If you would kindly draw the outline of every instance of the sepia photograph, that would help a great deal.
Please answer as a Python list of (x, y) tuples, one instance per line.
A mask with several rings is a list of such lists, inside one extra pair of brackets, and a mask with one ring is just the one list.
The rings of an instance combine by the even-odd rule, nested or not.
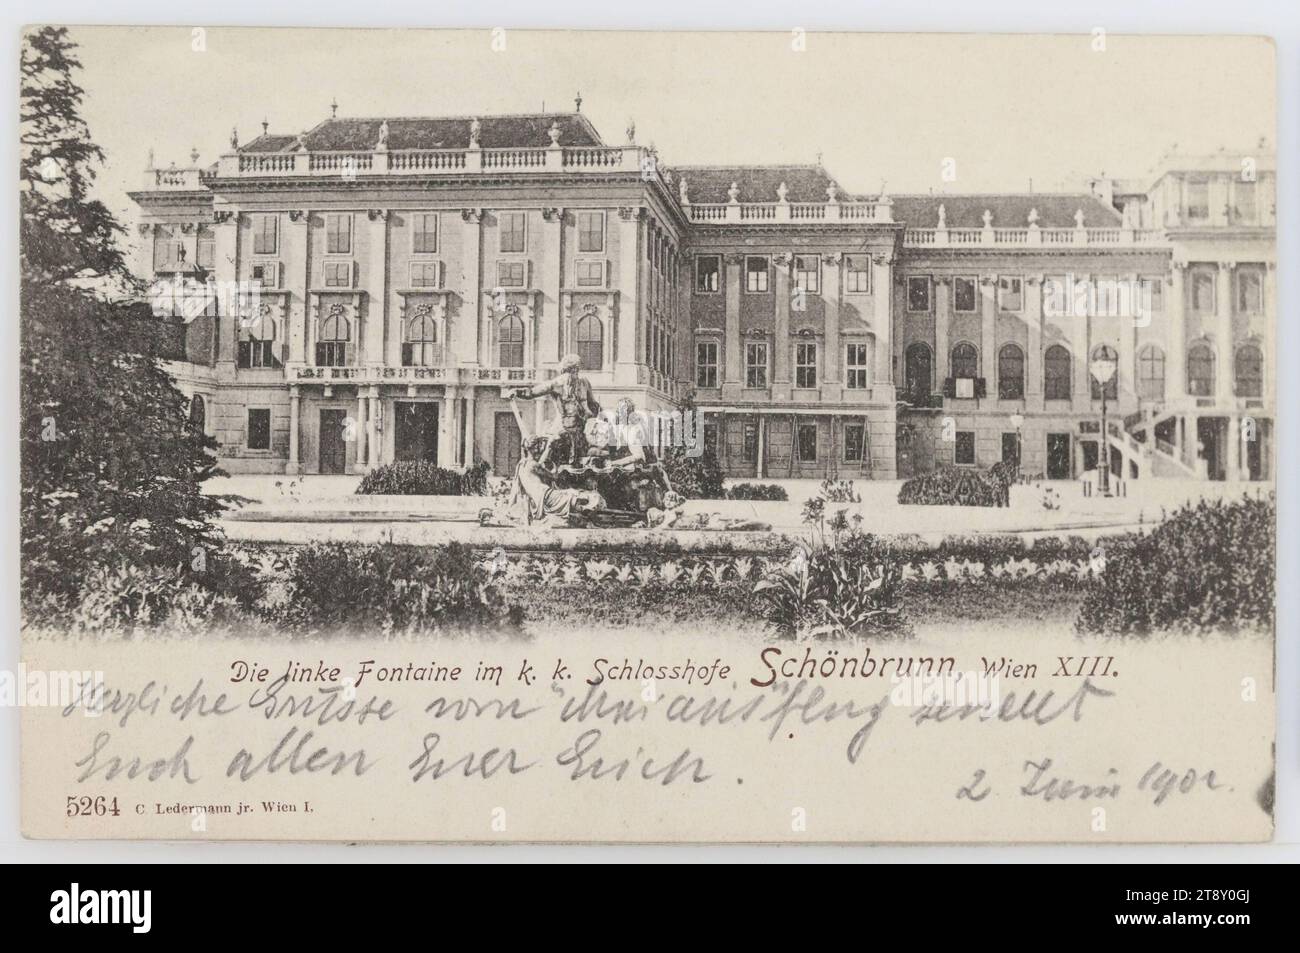
[[(1280, 137), (1278, 41), (1260, 31), (1124, 31), (1117, 24), (1064, 31), (859, 32), (845, 28), (585, 29), (28, 24), (18, 38), (16, 656), (5, 690), (20, 727), (21, 835), (31, 843), (66, 842), (604, 845), (1147, 845), (1270, 845), (1278, 835), (1277, 702), (1296, 675), (1278, 662), (1278, 506), (1288, 362), (1279, 344)], [(73, 884), (49, 902), (55, 925), (106, 904)], [(1160, 902), (1112, 890), (1105, 914)]]

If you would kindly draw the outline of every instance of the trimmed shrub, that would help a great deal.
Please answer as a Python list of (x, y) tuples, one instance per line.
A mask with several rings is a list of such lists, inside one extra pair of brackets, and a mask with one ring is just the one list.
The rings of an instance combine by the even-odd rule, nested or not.
[(306, 630), (377, 630), (438, 631), (479, 629), (517, 629), (522, 622), (522, 611), (506, 605), (468, 548), (456, 542), (443, 546), (412, 547), (390, 544), (327, 543), (308, 546), (295, 551), (288, 560), (287, 573), (292, 595), (287, 604), (288, 621)]
[(1009, 502), (1009, 474), (1013, 469), (999, 464), (989, 471), (983, 472), (961, 468), (941, 468), (906, 481), (900, 489), (898, 499), (899, 504), (926, 505), (1003, 506)]
[(1081, 632), (1142, 635), (1169, 630), (1204, 634), (1252, 629), (1272, 629), (1275, 617), (1275, 559), (1276, 505), (1273, 493), (1266, 499), (1247, 497), (1230, 502), (1205, 500), (1183, 506), (1151, 532), (1105, 540), (1098, 554), (1104, 558), (1104, 568), (1091, 582), (1075, 627)]
[(726, 490), (726, 498), (733, 500), (772, 501), (788, 501), (788, 494), (783, 487), (773, 484), (760, 484), (740, 483)]
[(726, 499), (723, 489), (724, 475), (713, 453), (707, 450), (697, 456), (688, 456), (684, 448), (674, 447), (664, 451), (662, 462), (673, 490), (688, 499)]
[(424, 461), (404, 461), (387, 464), (367, 472), (355, 492), (361, 494), (468, 496), (482, 496), (487, 494), (487, 477), (491, 467), (484, 461), (462, 471), (446, 469)]

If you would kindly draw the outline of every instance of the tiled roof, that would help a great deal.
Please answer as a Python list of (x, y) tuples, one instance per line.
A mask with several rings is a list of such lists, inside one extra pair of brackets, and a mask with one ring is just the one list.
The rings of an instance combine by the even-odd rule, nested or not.
[(1089, 193), (1025, 193), (1021, 194), (927, 195), (892, 195), (893, 219), (914, 228), (937, 228), (940, 204), (944, 206), (946, 226), (950, 228), (979, 228), (983, 226), (983, 214), (986, 209), (991, 213), (991, 225), (996, 228), (1027, 227), (1030, 211), (1037, 209), (1037, 223), (1040, 228), (1072, 228), (1076, 225), (1075, 214), (1077, 210), (1083, 210), (1085, 227), (1113, 227), (1121, 224), (1121, 214)]
[[(677, 179), (686, 179), (689, 199), (692, 204), (725, 203), (729, 201), (728, 190), (734, 181), (739, 187), (738, 201), (742, 203), (777, 202), (777, 190), (783, 182), (787, 187), (787, 202), (826, 202), (828, 197), (827, 190), (833, 179), (822, 167), (813, 165), (779, 165), (775, 166), (677, 166), (672, 170)], [(840, 199), (853, 198), (840, 189), (837, 194)]]
[[(308, 151), (369, 151), (378, 143), (382, 123), (388, 122), (387, 146), (391, 150), (420, 149), (464, 149), (470, 145), (470, 127), (475, 117), (423, 118), (359, 118), (326, 119), (301, 137)], [(485, 149), (500, 148), (544, 147), (550, 145), (549, 128), (556, 123), (560, 129), (559, 144), (566, 146), (603, 146), (597, 131), (582, 114), (530, 114), (477, 117), (480, 124), (480, 146)], [(241, 147), (240, 152), (272, 152), (295, 151), (300, 136), (263, 135)]]
[(264, 134), (238, 148), (240, 153), (272, 153), (290, 150), (297, 140), (296, 136), (272, 135)]

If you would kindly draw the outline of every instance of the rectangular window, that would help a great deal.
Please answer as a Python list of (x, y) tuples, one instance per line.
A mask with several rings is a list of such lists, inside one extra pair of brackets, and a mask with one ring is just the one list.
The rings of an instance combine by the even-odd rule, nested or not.
[(1213, 272), (1204, 270), (1193, 271), (1191, 281), (1192, 311), (1199, 313), (1210, 314), (1216, 311), (1216, 297), (1215, 276)]
[(604, 287), (604, 261), (578, 260), (575, 265), (577, 285), (581, 287)]
[(976, 461), (975, 452), (975, 433), (971, 431), (957, 431), (955, 435), (955, 453), (954, 460), (957, 465), (974, 465)]
[(768, 357), (768, 344), (761, 343), (746, 343), (746, 386), (751, 389), (767, 387)]
[(352, 287), (352, 263), (348, 261), (335, 262), (327, 261), (323, 264), (324, 272), (324, 287)]
[(716, 341), (701, 341), (696, 344), (696, 374), (697, 386), (701, 388), (718, 388), (719, 345)]
[(959, 276), (953, 278), (953, 293), (954, 311), (958, 313), (974, 313), (977, 309), (977, 281), (975, 277)]
[(274, 215), (259, 215), (254, 217), (253, 224), (253, 252), (257, 255), (273, 255), (277, 254), (278, 217)]
[(806, 293), (811, 294), (818, 294), (820, 290), (820, 257), (813, 255), (797, 255), (794, 260), (795, 278), (795, 286)]
[(860, 423), (849, 423), (844, 425), (844, 462), (862, 462), (864, 458), (865, 444), (865, 425)]
[(798, 343), (796, 347), (796, 387), (806, 389), (816, 388), (817, 384), (817, 345), (813, 343)]
[(698, 293), (717, 293), (720, 289), (720, 257), (715, 255), (696, 256), (696, 277), (695, 288)]
[(1189, 220), (1205, 220), (1209, 218), (1209, 183), (1205, 180), (1188, 180), (1186, 186), (1187, 216)]
[(931, 285), (929, 276), (909, 276), (907, 280), (907, 310), (911, 313), (928, 313), (931, 309)]
[(275, 342), (270, 340), (247, 339), (239, 341), (237, 352), (237, 366), (242, 369), (273, 368), (281, 366), (275, 355)]
[(764, 257), (750, 256), (745, 258), (745, 277), (746, 283), (745, 287), (747, 293), (766, 293), (769, 288), (769, 268), (768, 259)]
[(1008, 312), (1018, 312), (1022, 310), (1023, 304), (1023, 287), (1021, 278), (1012, 276), (998, 276), (998, 301), (1000, 310)]
[(1234, 220), (1239, 223), (1252, 224), (1257, 221), (1256, 191), (1254, 182), (1236, 181), (1233, 186), (1234, 202)]
[(249, 409), (247, 413), (247, 448), (251, 450), (271, 450), (271, 435), (270, 410), (265, 408)]
[(1164, 279), (1160, 277), (1149, 277), (1140, 279), (1141, 306), (1147, 314), (1161, 313), (1164, 309), (1163, 300)]
[(522, 261), (503, 261), (498, 263), (498, 286), (505, 288), (523, 288), (526, 284), (526, 263)]
[(429, 262), (411, 262), (410, 278), (412, 287), (427, 288), (435, 288), (440, 286), (440, 263), (435, 261)]
[(580, 253), (599, 253), (604, 251), (604, 229), (605, 217), (603, 212), (587, 211), (578, 213), (577, 217), (578, 239), (578, 249)]
[(799, 462), (808, 463), (817, 462), (817, 425), (813, 423), (800, 423), (797, 429), (797, 458)]
[(326, 216), (327, 246), (327, 254), (352, 254), (352, 222), (353, 216), (349, 214), (331, 214)]
[(412, 254), (432, 254), (437, 252), (438, 216), (434, 213), (414, 213), (412, 223)]
[(499, 216), (499, 229), (500, 249), (501, 253), (524, 253), (526, 246), (525, 224), (526, 220), (524, 212), (502, 212)]
[(869, 256), (847, 256), (846, 261), (846, 293), (855, 294), (869, 294), (871, 290), (871, 260)]
[(268, 288), (278, 287), (279, 281), (279, 262), (256, 262), (251, 265), (250, 274), (252, 281)]
[(1239, 268), (1237, 272), (1237, 309), (1239, 314), (1259, 314), (1263, 311), (1262, 290), (1262, 283), (1260, 275), (1257, 271)]
[(200, 268), (209, 271), (213, 270), (215, 266), (215, 242), (213, 239), (200, 236), (197, 243), (197, 263)]
[(869, 386), (868, 369), (868, 346), (864, 343), (851, 343), (846, 346), (846, 386), (851, 389), (865, 389)]
[(154, 272), (168, 272), (176, 270), (180, 260), (184, 243), (171, 239), (170, 233), (162, 232), (154, 240)]

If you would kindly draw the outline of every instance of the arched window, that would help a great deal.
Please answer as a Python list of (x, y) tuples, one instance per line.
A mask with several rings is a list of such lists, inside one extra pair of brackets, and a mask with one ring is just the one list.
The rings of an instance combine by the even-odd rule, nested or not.
[(1165, 355), (1161, 348), (1153, 344), (1148, 344), (1140, 349), (1138, 356), (1138, 392), (1140, 400), (1160, 400), (1164, 399), (1165, 381)]
[(498, 366), (503, 367), (524, 367), (525, 334), (524, 323), (517, 313), (509, 312), (499, 320), (497, 327), (498, 333)]
[(1235, 355), (1235, 375), (1236, 395), (1240, 397), (1257, 398), (1263, 396), (1263, 361), (1261, 349), (1253, 344), (1244, 344), (1237, 349)]
[(405, 329), (405, 339), (402, 349), (402, 362), (404, 366), (439, 366), (442, 362), (442, 351), (438, 338), (438, 327), (428, 306), (419, 306), (412, 318), (407, 321)]
[(201, 395), (196, 394), (191, 399), (189, 410), (189, 420), (199, 432), (205, 432), (206, 420), (206, 407), (204, 399)]
[(1044, 397), (1049, 400), (1069, 400), (1071, 396), (1071, 356), (1068, 350), (1060, 345), (1053, 345), (1046, 350), (1044, 357)]
[(576, 351), (581, 361), (583, 370), (601, 370), (603, 365), (603, 327), (597, 314), (587, 312), (580, 317), (575, 328), (575, 337)]
[(1215, 390), (1215, 359), (1213, 351), (1207, 344), (1199, 343), (1192, 346), (1187, 353), (1187, 389), (1189, 396), (1208, 397), (1213, 395)]
[(1001, 348), (998, 355), (998, 393), (1000, 399), (1021, 399), (1024, 395), (1024, 354), (1017, 345), (1009, 343)]
[[(1115, 364), (1114, 371), (1104, 384), (1104, 396), (1106, 400), (1113, 401), (1117, 399), (1119, 374), (1118, 357), (1117, 352), (1108, 345), (1103, 344), (1097, 346), (1092, 353), (1092, 361), (1107, 361)], [(1091, 396), (1092, 400), (1101, 400), (1103, 396), (1103, 386), (1092, 373), (1090, 368), (1089, 376)]]
[(280, 366), (275, 353), (275, 344), (277, 333), (275, 321), (263, 310), (246, 325), (241, 321), (237, 360), (239, 368), (272, 368)]
[(905, 354), (905, 388), (907, 397), (913, 402), (923, 401), (931, 395), (933, 387), (931, 350), (926, 344), (917, 342), (909, 346)]
[(347, 366), (349, 362), (350, 324), (342, 308), (335, 305), (321, 321), (319, 326), (316, 347), (316, 365), (321, 366)]
[(953, 347), (951, 354), (952, 377), (956, 379), (975, 378), (979, 376), (979, 363), (977, 349), (970, 343), (962, 342)]

